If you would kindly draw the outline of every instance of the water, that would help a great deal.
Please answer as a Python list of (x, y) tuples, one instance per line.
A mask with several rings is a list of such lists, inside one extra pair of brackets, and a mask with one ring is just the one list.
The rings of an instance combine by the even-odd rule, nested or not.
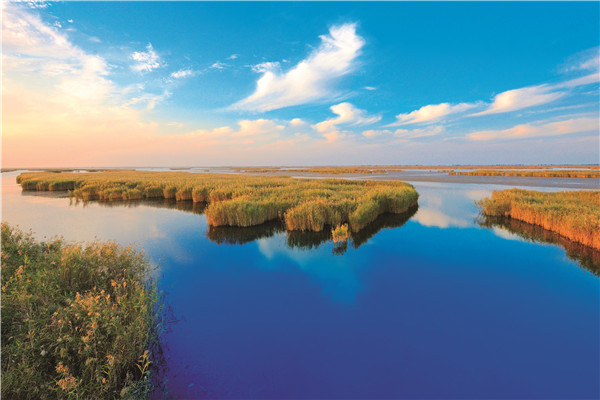
[(159, 279), (177, 321), (164, 336), (168, 398), (596, 398), (599, 392), (600, 360), (599, 279), (593, 272), (597, 257), (578, 262), (568, 257), (563, 246), (527, 241), (514, 232), (518, 228), (495, 225), (488, 228), (478, 225), (475, 201), (503, 186), (421, 182), (414, 183), (420, 195), (418, 212), (392, 218), (382, 218), (345, 248), (336, 246), (323, 235), (288, 235), (276, 223), (256, 229), (209, 229), (199, 206), (162, 202), (104, 205), (99, 203), (71, 204), (69, 198), (21, 193), (14, 180), (17, 173), (3, 173), (2, 220), (33, 231), (38, 238), (59, 234), (70, 240), (111, 239), (123, 244), (137, 243), (160, 268)]

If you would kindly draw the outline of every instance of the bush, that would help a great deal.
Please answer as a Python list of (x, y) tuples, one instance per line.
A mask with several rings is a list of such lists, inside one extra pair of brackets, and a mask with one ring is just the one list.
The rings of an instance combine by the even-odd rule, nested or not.
[(2, 354), (1, 395), (7, 399), (52, 399), (75, 398), (98, 399), (145, 397), (151, 390), (150, 379), (158, 335), (157, 324), (160, 313), (156, 285), (147, 278), (151, 267), (142, 254), (133, 249), (120, 247), (113, 243), (89, 243), (85, 245), (68, 244), (61, 240), (37, 243), (28, 235), (2, 223)]

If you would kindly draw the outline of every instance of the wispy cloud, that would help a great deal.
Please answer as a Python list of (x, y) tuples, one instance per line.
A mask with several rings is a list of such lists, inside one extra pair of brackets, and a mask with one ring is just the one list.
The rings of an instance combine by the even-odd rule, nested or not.
[(556, 87), (549, 85), (539, 85), (535, 86), (522, 88), (505, 91), (495, 96), (492, 103), (483, 111), (470, 115), (473, 116), (480, 116), (514, 111), (545, 104), (552, 102), (564, 96), (565, 92), (555, 91)]
[(264, 73), (268, 71), (274, 71), (279, 69), (280, 67), (280, 63), (278, 62), (264, 62), (254, 65), (250, 66), (253, 71), (257, 73)]
[(422, 106), (420, 109), (407, 113), (396, 115), (396, 122), (387, 126), (396, 126), (417, 123), (423, 123), (437, 121), (449, 115), (463, 112), (476, 106), (476, 104), (468, 103), (461, 103), (453, 105), (449, 103), (443, 103), (439, 104)]
[(192, 76), (196, 74), (196, 72), (192, 70), (188, 69), (182, 69), (172, 73), (170, 75), (172, 78), (179, 79)]
[(162, 66), (160, 58), (154, 49), (151, 43), (147, 44), (145, 52), (133, 52), (130, 58), (137, 62), (130, 67), (137, 72), (149, 72), (153, 70)]
[(306, 58), (286, 72), (266, 70), (257, 82), (256, 89), (252, 95), (234, 104), (231, 108), (240, 110), (267, 111), (307, 103), (334, 96), (333, 84), (334, 80), (347, 74), (355, 68), (355, 62), (365, 42), (356, 32), (356, 24), (348, 23), (343, 25), (330, 27), (329, 34), (320, 36), (321, 44)]
[(588, 132), (598, 132), (600, 128), (600, 120), (596, 117), (580, 117), (557, 121), (539, 121), (534, 123), (522, 124), (506, 129), (498, 130), (486, 130), (474, 132), (467, 135), (467, 139), (478, 141), (500, 140), (519, 139), (542, 137), (547, 137), (572, 134)]
[(349, 103), (345, 102), (330, 107), (330, 110), (338, 117), (326, 120), (316, 124), (312, 127), (330, 141), (336, 140), (344, 135), (343, 133), (338, 131), (338, 125), (361, 126), (375, 123), (381, 120), (381, 116), (369, 116), (366, 111), (357, 108)]
[(600, 47), (596, 47), (579, 53), (571, 57), (568, 61), (563, 69), (564, 72), (578, 71), (585, 70), (590, 71), (594, 71), (598, 72), (600, 68)]
[(218, 61), (214, 63), (210, 66), (210, 69), (222, 70), (229, 66), (228, 65), (228, 64)]

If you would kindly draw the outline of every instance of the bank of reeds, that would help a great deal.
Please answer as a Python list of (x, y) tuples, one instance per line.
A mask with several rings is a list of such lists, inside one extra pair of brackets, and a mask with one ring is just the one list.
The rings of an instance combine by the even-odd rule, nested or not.
[(158, 296), (156, 286), (148, 277), (150, 266), (142, 254), (133, 249), (120, 247), (113, 243), (90, 243), (83, 245), (69, 244), (59, 239), (42, 243), (34, 241), (31, 236), (3, 223), (1, 228), (2, 250), (2, 266), (1, 393), (3, 399), (92, 399), (145, 398), (152, 389), (151, 378), (158, 340)]
[(114, 201), (147, 198), (160, 198), (209, 203), (205, 212), (210, 226), (235, 226), (248, 227), (281, 218), (288, 230), (321, 231), (327, 226), (334, 227), (348, 222), (352, 231), (358, 231), (384, 213), (402, 213), (417, 203), (418, 195), (411, 185), (397, 181), (368, 181), (296, 179), (288, 177), (269, 177), (216, 174), (197, 174), (174, 172), (115, 171), (97, 173), (65, 173), (61, 174), (27, 173), (19, 175), (17, 180), (24, 190), (54, 190), (58, 187), (69, 190), (72, 197), (85, 201), (92, 200)]
[(533, 171), (509, 170), (476, 170), (474, 171), (450, 171), (448, 175), (459, 175), (482, 176), (508, 176), (531, 177), (544, 177), (567, 178), (591, 178), (600, 179), (600, 170), (537, 170)]
[(491, 198), (486, 198), (477, 203), (483, 214), (490, 217), (508, 217), (540, 226), (546, 229), (557, 233), (571, 240), (596, 249), (600, 249), (600, 191), (576, 191), (554, 192), (542, 192), (517, 189), (511, 189), (502, 191), (494, 191)]

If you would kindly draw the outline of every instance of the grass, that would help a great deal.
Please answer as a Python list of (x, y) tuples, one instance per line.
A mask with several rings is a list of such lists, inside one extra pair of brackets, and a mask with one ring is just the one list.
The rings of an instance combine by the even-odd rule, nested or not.
[(333, 229), (332, 230), (332, 240), (337, 243), (337, 242), (346, 241), (348, 240), (350, 236), (350, 232), (348, 228), (348, 224), (344, 224), (338, 226)]
[(234, 226), (247, 227), (278, 219), (284, 222), (288, 230), (311, 231), (321, 232), (326, 226), (334, 227), (348, 222), (351, 231), (358, 231), (384, 213), (402, 213), (417, 203), (418, 195), (412, 185), (397, 181), (369, 181), (297, 179), (283, 176), (271, 177), (225, 174), (194, 174), (182, 172), (152, 172), (115, 170), (96, 173), (25, 173), (18, 176), (17, 180), (24, 190), (69, 190), (72, 197), (83, 201), (94, 200), (117, 201), (147, 198), (159, 198), (208, 203), (205, 213), (210, 226)]
[(559, 234), (571, 240), (596, 249), (600, 249), (600, 200), (600, 191), (570, 191), (550, 193), (515, 189), (500, 191), (494, 191), (491, 198), (482, 199), (478, 204), (483, 215), (490, 217), (508, 217), (536, 225)]
[(7, 399), (88, 399), (145, 398), (152, 388), (151, 377), (156, 351), (152, 343), (158, 343), (157, 318), (158, 295), (155, 284), (147, 278), (151, 267), (142, 254), (133, 249), (120, 247), (113, 243), (68, 244), (59, 239), (40, 243), (15, 228), (2, 224), (1, 230), (2, 248), (2, 269), (1, 396)]
[(511, 170), (476, 170), (474, 171), (468, 171), (460, 172), (450, 171), (449, 175), (460, 175), (483, 176), (509, 176), (532, 177), (549, 177), (572, 178), (591, 178), (600, 179), (600, 170), (590, 170), (586, 171), (580, 170), (539, 170), (533, 171)]

